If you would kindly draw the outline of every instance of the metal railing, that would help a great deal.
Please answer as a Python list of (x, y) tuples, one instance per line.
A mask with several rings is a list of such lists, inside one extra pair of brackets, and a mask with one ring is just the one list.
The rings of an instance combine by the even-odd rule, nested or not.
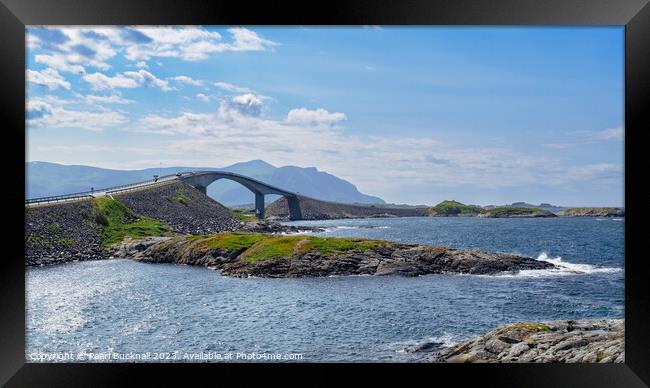
[(153, 181), (153, 179), (151, 183), (142, 184), (142, 183), (135, 185), (130, 185), (122, 187), (109, 190), (106, 190), (106, 195), (110, 195), (120, 193), (141, 189), (153, 186), (156, 186), (162, 183), (169, 181), (171, 179), (158, 179), (157, 181)]
[(25, 200), (25, 204), (29, 205), (30, 204), (41, 203), (60, 202), (73, 200), (87, 198), (93, 198), (95, 197), (88, 192), (84, 192), (82, 193), (78, 193), (63, 195), (45, 197), (29, 199)]
[[(89, 198), (94, 198), (96, 193), (106, 192), (106, 194), (110, 194), (152, 186), (161, 183), (177, 176), (177, 174), (170, 174), (161, 176), (156, 179), (151, 179), (139, 182), (109, 187), (101, 189), (97, 189), (89, 191), (60, 195), (26, 199), (25, 202), (26, 205), (42, 203), (57, 202)], [(188, 173), (180, 173), (183, 175)]]

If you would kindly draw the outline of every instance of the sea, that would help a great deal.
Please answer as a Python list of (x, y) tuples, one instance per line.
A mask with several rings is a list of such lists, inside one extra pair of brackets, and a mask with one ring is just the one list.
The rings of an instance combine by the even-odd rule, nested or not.
[(26, 362), (420, 362), (424, 354), (408, 350), (423, 343), (434, 343), (439, 350), (507, 323), (567, 319), (604, 319), (624, 317), (624, 218), (538, 218), (410, 217), (287, 222), (289, 225), (322, 226), (326, 231), (308, 234), (337, 237), (362, 237), (408, 243), (426, 243), (451, 247), (522, 255), (556, 264), (559, 269), (526, 271), (497, 275), (429, 275), (417, 277), (385, 276), (339, 276), (320, 278), (229, 278), (207, 268), (182, 265), (139, 263), (126, 259), (80, 262), (26, 269)]

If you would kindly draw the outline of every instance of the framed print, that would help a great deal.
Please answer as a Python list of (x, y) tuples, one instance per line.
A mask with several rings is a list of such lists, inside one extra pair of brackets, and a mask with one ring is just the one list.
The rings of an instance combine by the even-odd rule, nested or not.
[(648, 386), (647, 267), (642, 259), (639, 221), (643, 190), (641, 136), (647, 122), (649, 8), (646, 1), (602, 2), (455, 2), (417, 1), (398, 3), (361, 1), (295, 6), (268, 4), (145, 2), (2, 1), (3, 94), (2, 109), (7, 127), (6, 200), (24, 203), (8, 206), (3, 294), (2, 380), (7, 386), (117, 384), (147, 380), (151, 373), (165, 379), (245, 373), (252, 377), (299, 368), (324, 372), (333, 367), (380, 376), (387, 371), (452, 376), (463, 384), (476, 381), (502, 386)]

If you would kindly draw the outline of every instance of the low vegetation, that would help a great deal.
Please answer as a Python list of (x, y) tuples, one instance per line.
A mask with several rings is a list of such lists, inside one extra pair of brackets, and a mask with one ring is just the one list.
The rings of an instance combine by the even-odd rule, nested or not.
[(234, 219), (242, 221), (253, 221), (257, 219), (255, 215), (254, 214), (255, 209), (233, 209), (232, 208), (231, 213)]
[(546, 332), (551, 330), (549, 325), (541, 323), (519, 323), (512, 325), (512, 328), (518, 330), (522, 330), (532, 332)]
[(33, 234), (26, 237), (25, 244), (32, 247), (39, 246), (47, 248), (50, 247), (61, 247), (65, 248), (74, 245), (74, 240), (70, 238), (57, 236), (49, 238)]
[(364, 251), (377, 249), (390, 243), (385, 241), (355, 238), (326, 238), (311, 236), (283, 236), (254, 233), (224, 233), (215, 235), (199, 236), (189, 236), (184, 238), (194, 244), (206, 248), (237, 254), (240, 260), (251, 262), (272, 259), (291, 259), (294, 255), (311, 252), (315, 252), (325, 256), (333, 254), (351, 251)]
[(184, 205), (187, 205), (191, 199), (183, 189), (179, 188), (175, 192), (173, 199), (174, 200)]
[(483, 212), (483, 210), (481, 207), (473, 205), (467, 205), (456, 201), (450, 200), (445, 200), (434, 206), (426, 210), (426, 214), (430, 216), (449, 216), (476, 215)]
[(109, 197), (102, 197), (93, 199), (93, 220), (102, 227), (100, 235), (103, 247), (122, 241), (126, 236), (135, 239), (153, 236), (161, 236), (170, 234), (170, 228), (158, 220), (151, 218), (137, 215), (131, 210), (119, 201)]
[[(57, 248), (66, 248), (75, 244), (74, 240), (64, 232), (62, 227), (57, 222), (53, 222), (46, 227), (45, 233), (41, 234), (35, 234), (33, 233), (25, 235), (25, 245), (31, 247), (36, 247), (38, 246), (46, 248), (54, 247)], [(54, 217), (48, 214), (48, 219), (52, 220)]]
[(485, 211), (484, 215), (488, 217), (501, 217), (524, 216), (530, 216), (534, 215), (545, 216), (555, 216), (554, 214), (546, 210), (540, 208), (522, 207), (504, 206), (502, 207), (496, 207)]

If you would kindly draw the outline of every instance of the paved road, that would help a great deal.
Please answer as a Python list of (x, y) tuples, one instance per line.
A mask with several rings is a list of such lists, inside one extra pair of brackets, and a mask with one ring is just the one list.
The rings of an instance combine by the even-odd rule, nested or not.
[(168, 183), (171, 181), (178, 180), (179, 176), (173, 175), (159, 178), (157, 182), (149, 181), (135, 183), (127, 185), (96, 190), (92, 192), (82, 193), (86, 196), (77, 196), (70, 198), (66, 198), (62, 196), (64, 198), (56, 199), (57, 198), (46, 200), (53, 197), (44, 197), (43, 201), (28, 203), (25, 204), (26, 207), (32, 207), (43, 206), (65, 202), (71, 202), (106, 196), (110, 196), (113, 194), (137, 190)]

